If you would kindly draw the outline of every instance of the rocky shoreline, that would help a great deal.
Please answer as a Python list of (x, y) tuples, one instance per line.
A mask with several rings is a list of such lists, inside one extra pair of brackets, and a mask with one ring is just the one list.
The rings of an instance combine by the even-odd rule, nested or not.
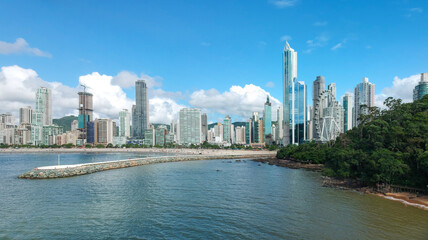
[[(375, 188), (371, 187), (365, 186), (359, 181), (354, 179), (338, 179), (331, 177), (326, 176), (322, 176), (322, 187), (332, 188), (340, 190), (348, 190), (357, 191), (366, 194), (372, 194), (390, 200), (397, 201), (401, 202), (407, 206), (412, 206), (417, 207), (421, 209), (428, 210), (428, 196), (407, 193), (405, 192), (391, 192), (379, 190)], [(265, 159), (254, 159), (253, 161), (264, 163), (268, 163), (270, 165), (274, 165), (294, 169), (303, 169), (316, 172), (322, 172), (323, 164), (319, 164), (303, 163), (291, 160), (287, 160), (274, 158), (267, 158)]]

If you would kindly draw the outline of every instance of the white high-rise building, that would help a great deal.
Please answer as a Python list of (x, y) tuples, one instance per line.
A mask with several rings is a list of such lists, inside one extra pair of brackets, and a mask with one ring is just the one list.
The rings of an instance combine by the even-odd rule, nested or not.
[[(359, 124), (359, 118), (361, 113), (367, 114), (367, 108), (372, 107), (374, 107), (375, 99), (374, 101), (375, 91), (375, 84), (371, 83), (370, 83), (368, 78), (364, 77), (362, 83), (360, 83), (355, 87), (354, 94), (354, 114), (353, 118), (354, 118), (353, 122), (354, 126), (358, 126)], [(365, 105), (366, 106), (365, 110), (361, 107)]]
[(123, 110), (119, 112), (119, 136), (122, 137), (127, 137), (129, 138), (131, 136), (130, 131), (130, 113), (127, 109), (123, 109)]
[(112, 119), (96, 119), (95, 122), (95, 132), (94, 136), (97, 143), (107, 144), (109, 143), (113, 144), (114, 129), (115, 127), (114, 123)]
[(193, 144), (199, 144), (202, 142), (201, 119), (201, 110), (194, 108), (182, 108), (179, 113), (179, 118), (180, 144), (184, 145)]
[(35, 109), (33, 112), (32, 123), (35, 125), (39, 126), (52, 125), (52, 101), (51, 90), (47, 88), (43, 87), (42, 87), (37, 90), (36, 95), (36, 100)]
[(297, 81), (297, 52), (292, 49), (287, 41), (283, 53), (283, 85), (284, 125), (283, 130), (284, 132), (283, 145), (303, 143), (306, 139), (307, 135), (306, 131), (307, 121), (307, 88), (303, 81)]
[(238, 128), (237, 126), (235, 130), (236, 138), (236, 144), (244, 144), (246, 143), (245, 138), (245, 130), (246, 130), (244, 126), (238, 126)]

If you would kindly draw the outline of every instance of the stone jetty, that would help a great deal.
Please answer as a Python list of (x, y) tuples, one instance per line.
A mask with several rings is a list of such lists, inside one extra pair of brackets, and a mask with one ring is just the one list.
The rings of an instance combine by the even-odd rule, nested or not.
[(275, 157), (275, 152), (270, 153), (260, 154), (249, 154), (227, 155), (189, 155), (167, 156), (152, 157), (131, 159), (101, 162), (83, 164), (65, 165), (61, 165), (41, 167), (34, 168), (34, 169), (18, 176), (18, 178), (27, 179), (47, 179), (71, 177), (109, 170), (123, 168), (138, 166), (149, 164), (159, 163), (202, 160), (225, 159), (250, 159), (271, 158)]

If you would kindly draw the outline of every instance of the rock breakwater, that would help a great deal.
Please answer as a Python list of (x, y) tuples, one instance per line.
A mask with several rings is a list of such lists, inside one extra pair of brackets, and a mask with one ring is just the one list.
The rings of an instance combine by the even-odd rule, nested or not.
[(249, 159), (256, 158), (272, 158), (275, 154), (260, 154), (254, 155), (247, 155), (190, 155), (172, 156), (152, 157), (112, 161), (92, 163), (85, 164), (65, 165), (51, 166), (34, 168), (34, 169), (18, 176), (18, 178), (27, 179), (47, 179), (71, 177), (109, 170), (123, 168), (146, 165), (156, 163), (174, 162), (185, 161), (205, 160), (220, 159), (239, 159), (245, 158)]

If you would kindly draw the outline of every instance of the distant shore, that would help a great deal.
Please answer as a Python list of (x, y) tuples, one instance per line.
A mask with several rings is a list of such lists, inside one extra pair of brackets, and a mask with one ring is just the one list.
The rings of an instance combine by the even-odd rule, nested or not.
[(270, 154), (275, 157), (277, 151), (257, 150), (248, 150), (216, 149), (200, 149), (178, 148), (15, 148), (7, 148), (5, 149), (0, 149), (0, 154), (3, 153), (163, 153), (167, 154), (204, 155), (213, 155), (211, 154), (220, 155), (235, 155), (239, 154), (246, 155), (250, 154), (253, 155), (259, 155)]

